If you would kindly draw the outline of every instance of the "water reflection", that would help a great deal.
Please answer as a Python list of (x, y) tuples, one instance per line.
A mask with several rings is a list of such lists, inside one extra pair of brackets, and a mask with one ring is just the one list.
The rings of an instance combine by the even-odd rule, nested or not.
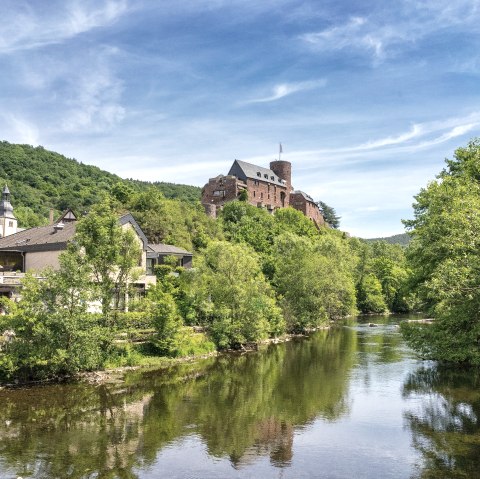
[(421, 454), (423, 460), (419, 465), (418, 477), (426, 479), (435, 478), (475, 478), (480, 476), (480, 371), (475, 369), (454, 369), (432, 364), (409, 375), (402, 392), (405, 397), (417, 396), (422, 398), (416, 411), (408, 411), (405, 415), (412, 433), (414, 446)]
[(318, 416), (332, 422), (348, 411), (348, 371), (353, 367), (356, 344), (355, 331), (332, 330), (319, 333), (313, 338), (270, 347), (260, 353), (226, 356), (200, 364), (179, 366), (166, 373), (150, 372), (135, 373), (128, 376), (126, 384), (111, 386), (59, 386), (4, 392), (0, 393), (2, 404), (0, 415), (0, 467), (20, 476), (81, 478), (86, 477), (137, 477), (138, 471), (154, 462), (159, 450), (182, 437), (195, 434), (200, 437), (210, 455), (219, 458), (228, 457), (235, 467), (240, 467), (260, 456), (268, 456), (275, 467), (283, 467), (291, 463), (295, 429), (306, 426)]
[(385, 318), (368, 318), (379, 326), (351, 323), (347, 327), (323, 331), (309, 338), (268, 347), (261, 351), (242, 355), (227, 355), (193, 364), (181, 364), (167, 371), (139, 371), (128, 374), (124, 383), (105, 386), (63, 385), (12, 391), (0, 391), (0, 477), (69, 478), (110, 478), (183, 477), (360, 477), (409, 477), (417, 458), (419, 478), (476, 478), (480, 469), (480, 376), (478, 372), (449, 370), (416, 361), (405, 347), (396, 327)]

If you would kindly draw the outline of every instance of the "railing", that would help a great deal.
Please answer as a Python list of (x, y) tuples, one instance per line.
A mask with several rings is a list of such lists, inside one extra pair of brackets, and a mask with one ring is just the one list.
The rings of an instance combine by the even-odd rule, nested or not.
[(21, 284), (21, 280), (25, 277), (25, 273), (15, 272), (0, 272), (0, 284), (7, 285), (12, 285), (12, 286)]

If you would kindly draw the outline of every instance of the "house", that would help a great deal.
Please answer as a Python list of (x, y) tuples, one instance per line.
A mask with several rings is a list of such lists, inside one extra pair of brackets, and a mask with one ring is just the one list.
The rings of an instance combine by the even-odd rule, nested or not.
[(181, 266), (187, 269), (192, 268), (193, 253), (187, 251), (181, 248), (165, 244), (148, 244), (147, 257), (147, 273), (152, 274), (154, 273), (154, 267), (165, 263), (166, 258), (171, 257), (176, 258), (178, 266)]
[(235, 160), (226, 176), (222, 175), (210, 179), (202, 190), (202, 203), (210, 216), (215, 217), (218, 209), (228, 202), (238, 199), (241, 195), (245, 195), (248, 202), (255, 206), (265, 208), (272, 213), (277, 209), (290, 206), (301, 211), (318, 226), (326, 224), (318, 206), (311, 197), (300, 191), (294, 191), (291, 181), (291, 175), (292, 167), (289, 161), (272, 161), (269, 169), (242, 161)]
[[(66, 250), (69, 241), (75, 236), (77, 217), (70, 208), (53, 224), (46, 226), (30, 228), (22, 230), (16, 229), (16, 219), (13, 227), (7, 226), (8, 235), (4, 235), (0, 240), (0, 295), (17, 296), (21, 285), (21, 280), (27, 272), (34, 272), (39, 273), (46, 268), (58, 269), (60, 265), (59, 258), (61, 253)], [(142, 274), (132, 285), (140, 292), (144, 292), (150, 285), (156, 283), (156, 278), (153, 273), (153, 267), (147, 271), (147, 255), (149, 259), (149, 265), (154, 261), (158, 264), (166, 254), (178, 256), (183, 265), (191, 265), (192, 254), (184, 250), (167, 245), (149, 245), (148, 240), (138, 224), (131, 214), (125, 214), (118, 219), (121, 228), (131, 228), (134, 232), (142, 252), (141, 260), (139, 264)], [(9, 200), (9, 192), (6, 186), (3, 191), (3, 199), (1, 204), (3, 219), (14, 218), (13, 209)]]

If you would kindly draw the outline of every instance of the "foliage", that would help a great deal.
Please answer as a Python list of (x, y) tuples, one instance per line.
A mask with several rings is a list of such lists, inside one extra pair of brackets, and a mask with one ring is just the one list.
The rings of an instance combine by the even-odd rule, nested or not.
[(426, 328), (405, 324), (403, 331), (408, 342), (425, 357), (460, 363), (480, 364), (480, 275), (480, 257), (478, 252), (480, 247), (480, 140), (474, 140), (465, 148), (461, 148), (456, 151), (454, 160), (447, 161), (447, 168), (441, 172), (437, 180), (431, 183), (415, 197), (414, 219), (404, 222), (412, 231), (413, 239), (408, 251), (408, 258), (414, 272), (414, 283), (425, 305), (436, 320), (432, 326)]
[(151, 187), (132, 195), (124, 205), (134, 216), (150, 242), (172, 244), (184, 248), (189, 251), (205, 247), (211, 239), (221, 238), (220, 226), (216, 221), (205, 214), (200, 204), (195, 205), (165, 198), (161, 192)]
[(87, 314), (87, 302), (92, 299), (92, 290), (90, 286), (89, 269), (81, 257), (74, 251), (68, 251), (60, 257), (60, 271), (45, 271), (43, 280), (27, 275), (23, 284), (21, 301), (12, 308), (10, 314), (2, 318), (2, 328), (13, 330), (16, 336), (0, 359), (0, 375), (7, 379), (15, 377), (25, 380), (42, 379), (98, 368), (102, 365), (111, 340), (110, 334), (98, 323), (98, 316)]
[(382, 313), (388, 310), (382, 292), (382, 285), (375, 275), (371, 274), (367, 274), (361, 280), (357, 288), (357, 305), (361, 312), (366, 313)]
[(141, 246), (135, 233), (130, 228), (122, 228), (119, 224), (114, 204), (108, 199), (103, 202), (94, 206), (88, 215), (83, 218), (77, 223), (74, 243), (81, 249), (87, 263), (90, 267), (96, 289), (98, 290), (102, 306), (102, 313), (106, 319), (110, 317), (110, 312), (118, 310), (127, 291), (128, 283), (140, 273), (141, 253)]
[[(0, 144), (0, 185), (8, 183), (12, 196), (12, 202), (21, 227), (37, 226), (48, 221), (50, 207), (55, 209), (57, 215), (68, 208), (73, 208), (78, 214), (88, 210), (103, 198), (104, 193), (111, 190), (115, 191), (119, 184), (123, 185), (130, 191), (140, 192), (152, 188), (163, 193), (165, 197), (196, 204), (200, 197), (200, 187), (158, 182), (152, 183), (133, 180), (124, 180), (95, 166), (87, 165), (41, 147), (13, 144), (3, 141)], [(30, 209), (17, 215), (18, 207)]]
[(383, 242), (391, 244), (398, 244), (398, 245), (406, 247), (410, 242), (410, 235), (407, 233), (401, 233), (403, 234), (398, 234), (387, 237), (365, 239), (366, 242)]
[(355, 311), (355, 292), (352, 274), (352, 267), (345, 252), (346, 246), (338, 239), (332, 236), (321, 238), (315, 242), (288, 233), (277, 238), (275, 246), (278, 263), (276, 269), (274, 280), (278, 293), (282, 298), (281, 303), (287, 323), (287, 330), (292, 331), (302, 331), (306, 329), (319, 327), (334, 319), (351, 314)]
[(242, 344), (258, 341), (272, 335), (278, 335), (284, 333), (284, 326), (280, 311), (276, 305), (272, 289), (261, 272), (258, 257), (247, 245), (237, 245), (219, 241), (210, 243), (199, 262), (198, 270), (192, 283), (194, 304), (201, 324), (208, 326), (210, 335), (219, 348), (236, 347)]
[(341, 217), (337, 216), (335, 209), (329, 206), (325, 203), (321, 201), (318, 201), (317, 204), (322, 212), (323, 216), (325, 220), (328, 224), (330, 226), (333, 228), (338, 229), (340, 226), (340, 221)]

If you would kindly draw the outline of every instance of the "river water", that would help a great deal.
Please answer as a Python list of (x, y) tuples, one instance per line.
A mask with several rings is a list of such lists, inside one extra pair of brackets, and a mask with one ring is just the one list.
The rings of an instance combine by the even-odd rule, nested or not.
[(448, 369), (431, 362), (420, 361), (404, 346), (397, 326), (399, 318), (372, 317), (366, 322), (355, 322), (280, 345), (271, 345), (257, 352), (225, 356), (176, 366), (167, 371), (137, 371), (127, 375), (125, 382), (111, 385), (60, 385), (0, 392), (0, 478), (340, 478), (480, 478), (480, 373), (475, 370)]

